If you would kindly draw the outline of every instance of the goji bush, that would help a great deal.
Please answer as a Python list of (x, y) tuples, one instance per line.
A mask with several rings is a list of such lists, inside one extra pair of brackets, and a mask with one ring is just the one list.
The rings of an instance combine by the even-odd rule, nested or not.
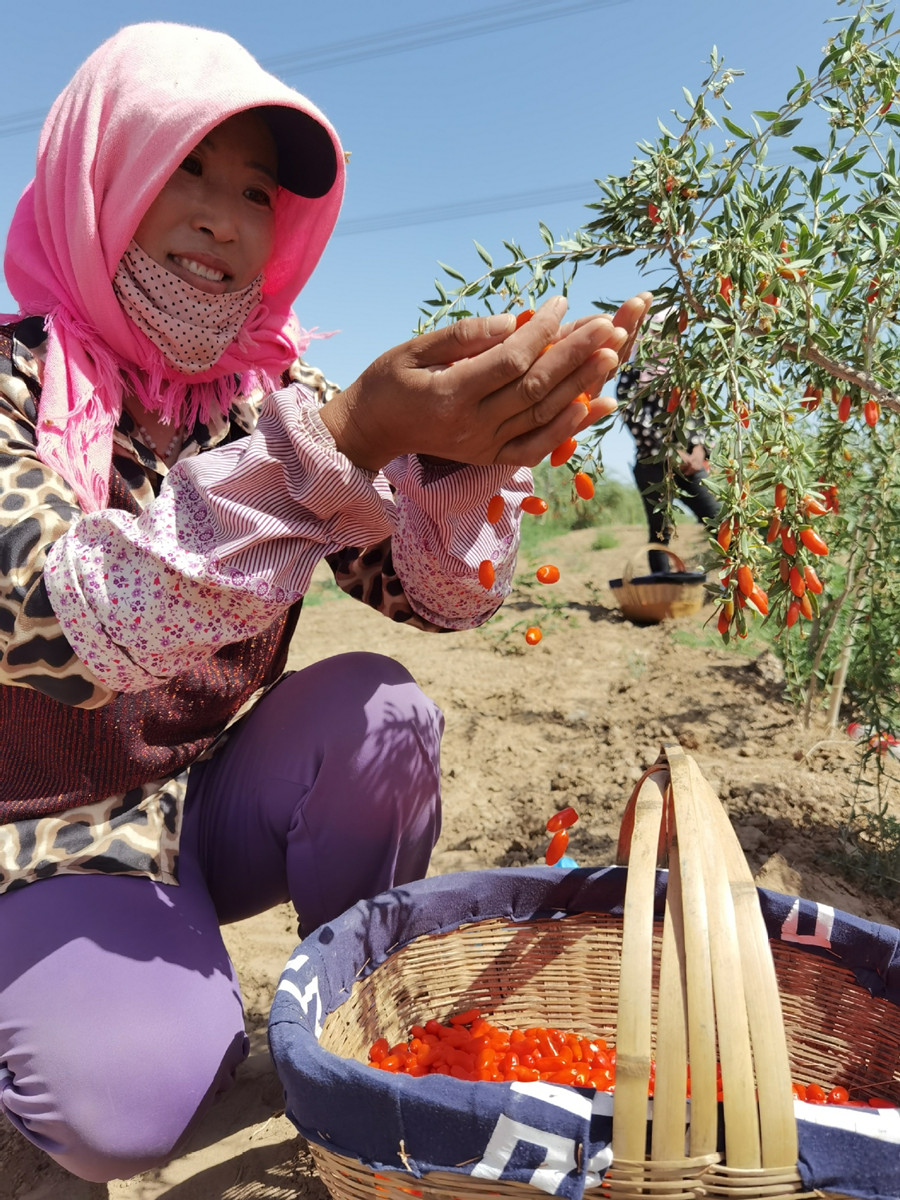
[[(750, 621), (768, 621), (794, 697), (808, 711), (826, 703), (833, 724), (841, 707), (877, 730), (900, 730), (900, 582), (896, 569), (900, 515), (900, 363), (897, 324), (900, 301), (900, 169), (893, 134), (900, 125), (898, 37), (887, 4), (838, 0), (821, 62), (799, 74), (782, 103), (737, 119), (728, 95), (737, 72), (713, 50), (707, 77), (638, 149), (627, 172), (600, 180), (585, 221), (564, 239), (539, 222), (541, 246), (534, 254), (509, 241), (502, 262), (476, 241), (483, 268), (470, 276), (441, 264), (448, 278), (423, 307), (420, 330), (482, 310), (533, 308), (551, 291), (566, 291), (577, 270), (628, 258), (654, 289), (657, 321), (649, 325), (637, 345), (636, 360), (659, 371), (652, 384), (668, 398), (663, 419), (668, 444), (685, 443), (685, 419), (696, 412), (714, 432), (712, 484), (722, 504), (721, 525), (710, 533), (717, 626), (725, 641), (745, 635)], [(602, 439), (613, 416), (573, 449), (568, 469), (595, 477), (602, 469)], [(672, 467), (662, 500), (676, 521)], [(599, 309), (614, 312), (619, 300), (597, 300)]]

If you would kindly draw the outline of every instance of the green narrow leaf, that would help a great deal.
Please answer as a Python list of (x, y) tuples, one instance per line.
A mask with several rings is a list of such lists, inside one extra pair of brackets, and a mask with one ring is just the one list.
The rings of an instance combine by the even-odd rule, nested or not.
[(823, 161), (824, 156), (819, 150), (814, 147), (797, 145), (792, 146), (793, 152), (811, 161)]
[(727, 130), (737, 137), (748, 140), (750, 139), (752, 135), (739, 126), (734, 121), (724, 116), (722, 119)]
[(777, 137), (785, 136), (801, 124), (801, 118), (795, 118), (776, 121), (772, 124), (771, 129), (773, 135)]
[(844, 156), (835, 163), (832, 168), (833, 173), (840, 174), (845, 174), (854, 166), (864, 158), (866, 152), (861, 152), (854, 155)]
[(486, 263), (489, 268), (493, 268), (493, 260), (487, 250), (476, 241), (474, 241), (475, 248), (482, 260)]
[(695, 106), (696, 102), (688, 88), (683, 86), (682, 89), (685, 100), (692, 110)]
[(465, 284), (467, 282), (465, 277), (461, 273), (442, 262), (438, 259), (438, 264), (445, 273)]
[(662, 122), (658, 117), (657, 122), (659, 128), (664, 135), (671, 138), (675, 138), (677, 136), (668, 129)]
[(778, 111), (764, 110), (753, 110), (753, 115), (758, 117), (766, 121), (774, 122), (780, 120), (781, 115)]
[(858, 267), (854, 264), (849, 270), (837, 295), (835, 303), (840, 304), (851, 291), (855, 283), (858, 272)]

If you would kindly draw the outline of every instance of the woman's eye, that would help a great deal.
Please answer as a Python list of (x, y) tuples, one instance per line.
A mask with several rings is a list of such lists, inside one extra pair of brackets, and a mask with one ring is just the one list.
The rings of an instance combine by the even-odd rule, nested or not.
[(272, 199), (269, 193), (265, 189), (252, 187), (254, 188), (248, 188), (245, 192), (245, 196), (255, 204), (267, 207), (271, 207), (272, 203)]
[(180, 169), (184, 170), (194, 175), (200, 175), (202, 172), (202, 166), (199, 158), (194, 154), (190, 154), (180, 163)]

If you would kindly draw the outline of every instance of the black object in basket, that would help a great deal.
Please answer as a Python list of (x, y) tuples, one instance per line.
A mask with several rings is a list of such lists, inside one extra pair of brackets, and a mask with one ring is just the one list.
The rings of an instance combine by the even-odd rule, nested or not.
[[(682, 559), (670, 549), (660, 544), (650, 544), (640, 550), (627, 566), (622, 578), (609, 580), (608, 584), (623, 615), (636, 624), (655, 624), (667, 619), (694, 615), (701, 609), (707, 575), (702, 571), (688, 571)], [(645, 555), (649, 550), (667, 554), (676, 568), (668, 572), (656, 572), (636, 577), (633, 572), (639, 557)]]

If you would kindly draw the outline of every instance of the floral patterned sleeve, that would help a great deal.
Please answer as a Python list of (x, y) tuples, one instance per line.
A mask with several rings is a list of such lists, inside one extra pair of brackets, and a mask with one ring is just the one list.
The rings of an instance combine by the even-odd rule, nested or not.
[[(394, 461), (384, 471), (396, 505), (396, 524), (392, 537), (373, 547), (347, 549), (328, 558), (339, 587), (393, 619), (431, 631), (443, 632), (475, 627), (493, 615), (509, 593), (516, 561), (521, 516), (520, 501), (531, 492), (532, 478), (529, 469), (433, 464), (411, 455)], [(488, 500), (499, 493), (506, 500), (500, 522), (490, 523), (486, 518)], [(494, 564), (495, 582), (490, 590), (485, 590), (478, 579), (479, 564), (486, 559)]]

